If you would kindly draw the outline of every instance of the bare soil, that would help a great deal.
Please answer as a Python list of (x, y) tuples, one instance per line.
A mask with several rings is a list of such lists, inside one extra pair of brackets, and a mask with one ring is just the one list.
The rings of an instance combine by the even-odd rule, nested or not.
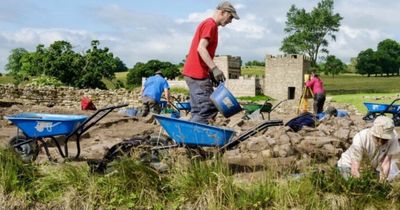
[[(138, 118), (124, 116), (115, 110), (107, 115), (82, 135), (80, 143), (81, 149), (80, 160), (95, 159), (101, 159), (110, 147), (120, 142), (124, 139), (128, 139), (137, 135), (143, 135), (146, 133), (152, 133), (158, 131), (160, 127), (152, 123), (146, 123), (143, 119), (139, 120)], [(17, 135), (17, 127), (3, 117), (4, 116), (27, 112), (69, 114), (79, 114), (90, 116), (96, 112), (94, 111), (87, 111), (67, 109), (63, 107), (30, 106), (27, 106), (19, 104), (8, 106), (3, 106), (4, 107), (0, 107), (0, 146), (4, 147), (8, 146), (8, 143), (11, 138)], [(57, 161), (61, 161), (63, 160), (56, 147), (49, 138), (44, 140), (49, 143), (49, 148), (51, 156)], [(77, 151), (76, 139), (72, 138), (72, 140), (68, 142), (69, 155), (74, 157)], [(42, 146), (37, 161), (39, 163), (48, 161), (45, 151)], [(58, 141), (66, 137), (63, 136), (57, 137)]]

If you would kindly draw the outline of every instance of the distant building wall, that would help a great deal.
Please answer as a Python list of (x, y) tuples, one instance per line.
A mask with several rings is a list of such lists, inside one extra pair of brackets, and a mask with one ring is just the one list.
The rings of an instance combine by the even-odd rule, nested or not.
[(235, 97), (246, 96), (255, 96), (256, 94), (257, 78), (255, 77), (243, 77), (241, 76), (237, 79), (230, 79), (225, 82), (225, 85)]
[(240, 56), (235, 56), (226, 55), (222, 56), (215, 56), (213, 60), (219, 69), (224, 72), (225, 77), (228, 79), (238, 79), (241, 75), (241, 67), (242, 63), (241, 58)]
[(277, 56), (267, 55), (265, 62), (266, 63), (265, 70), (265, 75), (264, 94), (269, 96), (278, 100), (282, 100), (287, 99), (289, 95), (295, 99), (299, 99), (302, 94), (304, 83), (304, 75), (309, 69), (311, 63), (309, 59), (302, 55), (281, 55)]

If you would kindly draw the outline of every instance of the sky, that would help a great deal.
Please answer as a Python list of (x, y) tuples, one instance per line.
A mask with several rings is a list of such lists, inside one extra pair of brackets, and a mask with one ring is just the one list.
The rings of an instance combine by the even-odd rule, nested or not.
[[(47, 47), (55, 41), (60, 40), (66, 40), (73, 46), (75, 52), (84, 52), (90, 48), (91, 40), (100, 40), (100, 47), (108, 47), (113, 54), (118, 57), (131, 69), (137, 62), (146, 62), (152, 59), (171, 62), (175, 64), (181, 63), (189, 49), (192, 37), (197, 26), (202, 20), (212, 15), (220, 0), (70, 0), (66, 1), (54, 0), (0, 0), (0, 72), (3, 72), (11, 50), (17, 48), (24, 48), (29, 51), (35, 51), (37, 45), (43, 44)], [(284, 33), (286, 14), (291, 5), (311, 11), (317, 4), (317, 0), (230, 0), (237, 10), (240, 20), (235, 20), (225, 27), (219, 27), (219, 42), (216, 54), (225, 55), (241, 56), (243, 62), (255, 60), (263, 61), (267, 54), (277, 55), (283, 54), (279, 49), (286, 34)], [(338, 13), (344, 18), (341, 22), (340, 30), (336, 35), (336, 41), (330, 40), (328, 48), (330, 54), (340, 58), (343, 62), (348, 63), (352, 57), (357, 57), (359, 52), (368, 48), (376, 49), (377, 44), (384, 39), (400, 40), (400, 1), (394, 0), (335, 0), (334, 13)]]

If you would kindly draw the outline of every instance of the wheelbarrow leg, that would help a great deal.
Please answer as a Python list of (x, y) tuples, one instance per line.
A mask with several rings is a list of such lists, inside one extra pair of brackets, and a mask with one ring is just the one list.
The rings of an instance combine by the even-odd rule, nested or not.
[(53, 161), (52, 157), (51, 156), (49, 151), (47, 141), (46, 143), (43, 139), (39, 138), (41, 139), (36, 139), (42, 143), (46, 153), (47, 157), (49, 161)]
[(63, 159), (64, 158), (66, 157), (63, 152), (60, 145), (56, 139), (56, 138), (52, 136), (50, 137), (52, 141), (53, 141), (57, 148), (59, 152)]

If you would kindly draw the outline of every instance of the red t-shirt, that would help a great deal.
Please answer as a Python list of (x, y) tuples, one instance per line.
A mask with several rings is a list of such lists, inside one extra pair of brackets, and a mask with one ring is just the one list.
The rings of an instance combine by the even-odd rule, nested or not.
[(187, 56), (183, 71), (183, 75), (186, 76), (198, 79), (204, 79), (208, 77), (209, 68), (200, 56), (197, 50), (200, 40), (203, 38), (207, 39), (209, 42), (207, 49), (212, 59), (214, 58), (216, 49), (218, 44), (218, 26), (213, 18), (209, 18), (200, 23), (200, 24), (197, 28), (194, 37), (193, 37), (191, 45), (188, 56)]

